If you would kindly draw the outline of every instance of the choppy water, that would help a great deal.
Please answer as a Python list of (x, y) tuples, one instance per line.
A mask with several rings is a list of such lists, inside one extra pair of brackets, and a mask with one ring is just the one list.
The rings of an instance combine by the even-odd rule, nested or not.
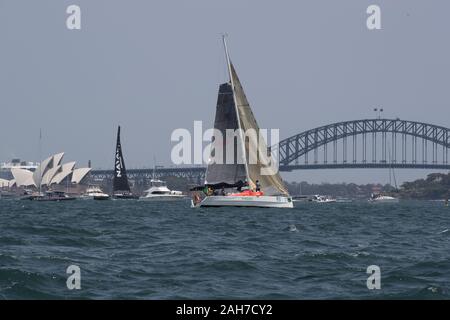
[[(296, 209), (190, 209), (187, 202), (162, 204), (132, 201), (77, 201), (62, 203), (38, 203), (13, 200), (0, 200), (0, 299), (84, 298), (103, 299), (107, 298), (146, 299), (186, 298), (211, 299), (234, 298), (272, 299), (387, 298), (450, 298), (450, 208), (438, 202), (406, 202), (398, 204), (341, 203), (331, 204), (298, 204)], [(81, 268), (81, 290), (68, 290), (66, 286), (66, 267), (74, 264)], [(366, 268), (370, 265), (378, 265), (381, 269), (381, 290), (368, 290)]]

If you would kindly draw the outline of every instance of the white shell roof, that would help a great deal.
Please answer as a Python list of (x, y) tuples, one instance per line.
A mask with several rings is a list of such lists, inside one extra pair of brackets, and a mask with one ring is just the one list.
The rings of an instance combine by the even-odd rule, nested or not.
[(33, 176), (34, 181), (36, 186), (37, 185), (42, 184), (46, 184), (50, 182), (51, 178), (46, 181), (43, 181), (43, 178), (49, 170), (60, 165), (61, 162), (64, 155), (63, 151), (62, 153), (55, 154), (53, 155), (41, 162), (40, 166), (34, 171)]
[[(39, 184), (44, 185), (59, 184), (66, 178), (70, 177), (72, 183), (80, 183), (92, 169), (90, 168), (84, 168), (74, 169), (76, 162), (71, 162), (60, 165), (65, 153), (58, 153), (44, 160), (37, 169), (33, 172), (29, 170), (18, 168), (12, 168), (11, 171), (14, 177), (14, 181), (17, 186), (38, 186)], [(8, 185), (12, 186), (10, 181), (2, 179), (0, 186), (5, 185), (8, 181)]]
[(51, 156), (40, 163), (40, 164), (35, 170), (33, 174), (33, 179), (35, 183), (36, 186), (40, 184), (43, 176), (51, 165), (53, 158), (53, 156)]
[(83, 179), (92, 169), (93, 168), (80, 168), (74, 170), (72, 176), (72, 183), (76, 183), (76, 184), (80, 183)]
[(21, 186), (37, 186), (34, 181), (33, 176), (33, 172), (29, 171), (30, 170), (15, 168), (11, 168), (11, 172), (14, 177), (15, 182), (16, 180), (16, 185), (20, 187)]
[(57, 173), (56, 173), (52, 179), (50, 184), (58, 184), (62, 182), (65, 178), (71, 174), (75, 166), (76, 162), (68, 162), (70, 163), (66, 163), (61, 166), (61, 170)]
[(60, 165), (57, 166), (52, 168), (48, 170), (47, 171), (42, 178), (41, 184), (44, 185), (49, 185), (56, 174), (60, 171), (62, 166)]
[(56, 154), (53, 157), (53, 167), (61, 165), (62, 158), (64, 157), (64, 152)]

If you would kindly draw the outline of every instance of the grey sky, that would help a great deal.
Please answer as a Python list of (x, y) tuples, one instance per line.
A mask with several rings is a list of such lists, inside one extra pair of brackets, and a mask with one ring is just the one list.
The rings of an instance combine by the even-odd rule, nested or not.
[[(6, 161), (14, 157), (37, 161), (39, 127), (43, 130), (43, 155), (65, 151), (67, 160), (75, 160), (84, 166), (90, 158), (94, 167), (112, 168), (117, 123), (122, 125), (122, 142), (128, 167), (151, 167), (155, 155), (159, 164), (170, 165), (170, 134), (174, 128), (192, 128), (194, 120), (205, 120), (205, 125), (212, 126), (218, 85), (227, 78), (220, 34), (228, 32), (231, 55), (261, 128), (280, 128), (281, 139), (320, 125), (338, 121), (373, 117), (372, 107), (384, 107), (386, 117), (422, 121), (449, 127), (450, 123), (449, 113), (450, 55), (448, 16), (450, 1), (398, 1), (333, 0), (284, 1), (238, 0), (143, 1), (105, 0), (40, 1), (0, 0), (0, 115), (2, 135), (0, 141), (0, 160)], [(339, 172), (329, 171), (300, 172), (283, 176), (289, 180), (301, 179), (317, 182), (325, 181), (386, 182), (388, 174), (382, 171), (348, 170)], [(369, 31), (366, 27), (366, 7), (371, 4), (379, 4), (382, 10), (382, 31)], [(82, 31), (66, 30), (66, 7), (75, 3), (82, 8)], [(411, 179), (424, 175), (424, 171), (398, 171), (399, 180)]]

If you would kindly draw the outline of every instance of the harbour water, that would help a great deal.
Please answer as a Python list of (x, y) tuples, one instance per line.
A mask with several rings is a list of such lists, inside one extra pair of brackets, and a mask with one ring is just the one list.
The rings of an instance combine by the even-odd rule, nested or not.
[[(134, 201), (78, 201), (55, 203), (41, 203), (13, 200), (0, 200), (0, 298), (7, 299), (205, 299), (245, 298), (258, 299), (400, 299), (408, 298), (437, 299), (450, 297), (450, 209), (441, 202), (419, 201), (402, 202), (398, 204), (371, 204), (364, 202), (323, 204), (296, 203), (296, 209), (256, 209), (232, 208), (189, 209), (189, 202), (157, 203)], [(66, 268), (75, 264), (81, 268), (81, 290), (68, 290)], [(369, 290), (366, 283), (368, 276), (366, 270), (369, 265), (378, 265), (381, 271), (381, 290)]]

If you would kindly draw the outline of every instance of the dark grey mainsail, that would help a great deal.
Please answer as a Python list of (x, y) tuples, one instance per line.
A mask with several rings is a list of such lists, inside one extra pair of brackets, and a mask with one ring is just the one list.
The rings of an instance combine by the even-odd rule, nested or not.
[[(214, 129), (220, 131), (223, 139), (217, 139), (213, 136), (211, 158), (216, 161), (208, 165), (206, 175), (205, 184), (212, 185), (226, 184), (233, 185), (241, 181), (243, 182), (247, 177), (244, 161), (238, 161), (240, 154), (242, 160), (242, 154), (238, 147), (237, 138), (226, 140), (226, 129), (235, 130), (239, 128), (234, 101), (232, 89), (230, 83), (220, 84), (217, 102)], [(232, 163), (226, 163), (227, 151), (227, 145), (233, 149), (234, 158)], [(222, 157), (214, 151), (218, 149), (223, 150)]]
[(120, 126), (118, 127), (117, 138), (115, 157), (114, 173), (113, 182), (113, 188), (114, 192), (122, 191), (125, 192), (130, 192), (130, 189), (126, 172), (125, 163), (123, 157), (121, 144), (120, 137)]

